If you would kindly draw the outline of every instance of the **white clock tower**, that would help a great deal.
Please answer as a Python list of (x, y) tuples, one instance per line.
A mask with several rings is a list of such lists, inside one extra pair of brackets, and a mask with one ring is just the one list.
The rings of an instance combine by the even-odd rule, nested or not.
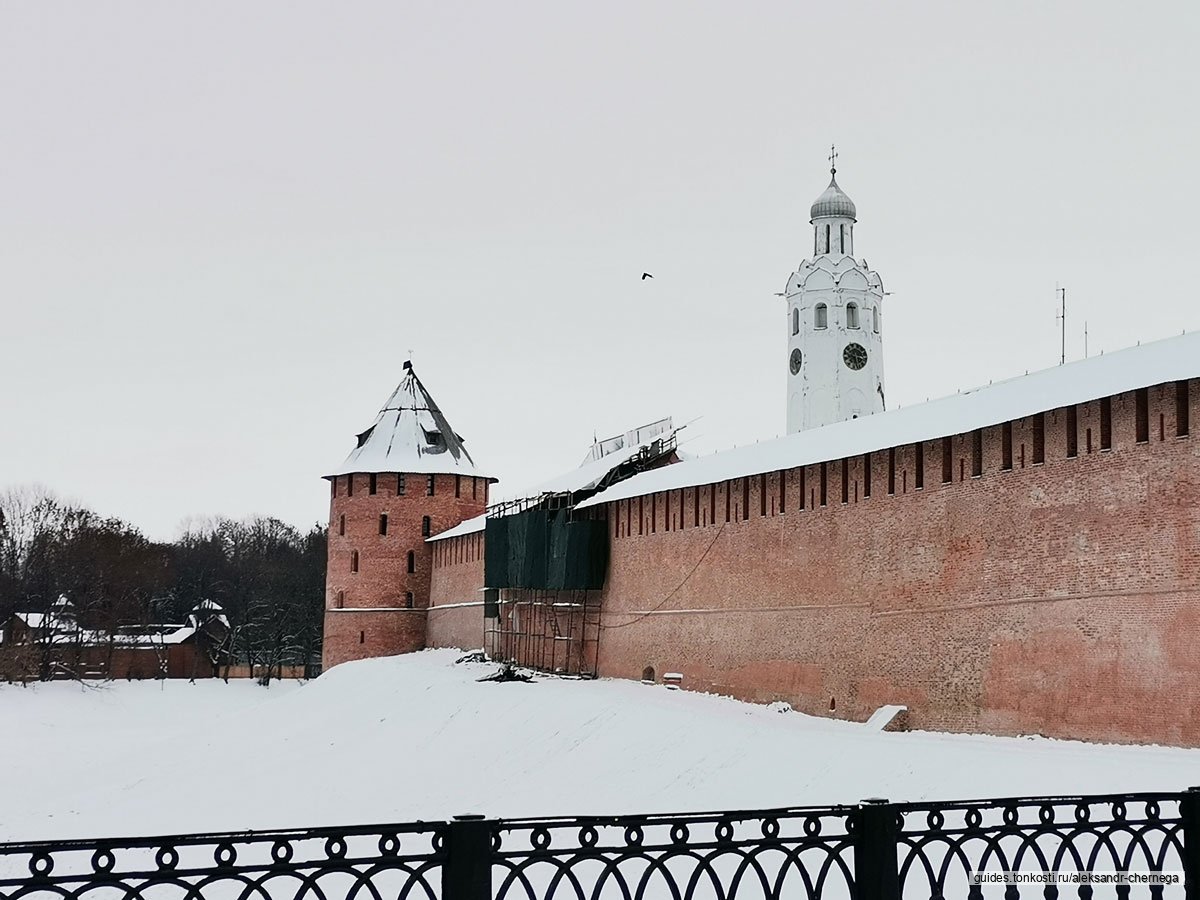
[(788, 279), (784, 294), (787, 305), (788, 352), (787, 367), (787, 433), (792, 433), (885, 410), (882, 350), (882, 301), (884, 293), (880, 276), (854, 257), (855, 205), (836, 183), (836, 151), (831, 149), (831, 183), (812, 205), (813, 257), (805, 260)]

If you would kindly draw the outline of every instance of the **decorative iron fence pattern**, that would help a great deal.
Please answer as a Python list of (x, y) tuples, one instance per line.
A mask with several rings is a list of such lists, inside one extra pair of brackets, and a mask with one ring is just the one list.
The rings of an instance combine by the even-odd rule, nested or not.
[(506, 821), (498, 823), (493, 842), (492, 877), (494, 900), (588, 900), (593, 897), (646, 898), (658, 897), (703, 900), (710, 898), (849, 897), (854, 891), (850, 854), (855, 807), (687, 815)]
[(447, 856), (445, 823), (387, 826), (383, 827), (174, 836), (151, 839), (76, 841), (0, 845), (0, 897), (9, 900), (60, 898), (167, 900), (218, 900), (294, 898), (349, 898), (405, 900), (436, 900), (443, 895), (442, 879)]
[[(872, 799), (851, 806), (669, 815), (495, 820), (479, 817), (391, 826), (0, 845), (0, 900), (437, 900), (791, 900), (931, 900), (1073, 896), (1200, 900), (1200, 787), (1185, 792), (896, 804)], [(1125, 871), (1183, 873), (1183, 885), (1026, 886), (972, 884), (975, 871), (1085, 873)]]
[(912, 894), (923, 897), (982, 896), (977, 888), (973, 893), (967, 880), (972, 871), (1095, 872), (1183, 872), (1186, 855), (1181, 795), (1168, 793), (1076, 798), (1022, 799), (972, 802), (897, 805), (895, 842), (900, 847), (897, 876), (902, 896)]

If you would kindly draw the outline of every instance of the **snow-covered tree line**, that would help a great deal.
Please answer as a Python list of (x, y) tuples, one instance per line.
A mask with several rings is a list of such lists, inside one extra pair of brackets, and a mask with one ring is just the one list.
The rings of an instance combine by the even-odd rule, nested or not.
[(130, 523), (98, 514), (35, 486), (0, 490), (0, 624), (19, 612), (48, 613), (60, 596), (68, 597), (82, 626), (115, 635), (123, 627), (185, 621), (191, 611), (204, 602), (219, 604), (229, 622), (228, 648), (230, 662), (264, 667), (267, 671), (320, 659), (326, 554), (326, 528), (316, 524), (305, 533), (274, 518), (259, 517), (240, 520), (218, 518), (192, 521), (177, 540), (167, 543), (151, 541)]

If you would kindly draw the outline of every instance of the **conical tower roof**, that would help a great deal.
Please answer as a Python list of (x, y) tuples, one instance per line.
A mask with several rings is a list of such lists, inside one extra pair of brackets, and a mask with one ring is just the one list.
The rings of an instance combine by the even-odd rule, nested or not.
[(405, 361), (405, 377), (388, 399), (372, 426), (357, 436), (357, 445), (339, 468), (324, 477), (331, 478), (341, 474), (398, 472), (426, 474), (456, 474), (494, 479), (479, 470), (463, 444), (463, 438), (456, 433), (412, 368), (411, 362)]

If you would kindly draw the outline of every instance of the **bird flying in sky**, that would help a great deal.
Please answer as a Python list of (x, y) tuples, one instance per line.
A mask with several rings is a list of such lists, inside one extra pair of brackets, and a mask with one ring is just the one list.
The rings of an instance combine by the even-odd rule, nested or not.
[(651, 279), (655, 276), (647, 272), (643, 272), (641, 276), (641, 280), (645, 280), (649, 278)]

